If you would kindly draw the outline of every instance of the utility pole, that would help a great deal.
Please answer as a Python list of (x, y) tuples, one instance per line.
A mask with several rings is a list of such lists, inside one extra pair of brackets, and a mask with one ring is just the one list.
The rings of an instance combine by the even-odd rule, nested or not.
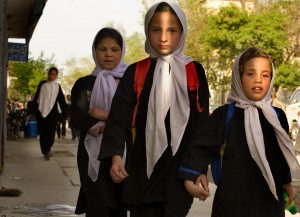
[(7, 91), (7, 66), (8, 62), (7, 53), (7, 23), (6, 14), (7, 0), (0, 0), (0, 174), (3, 170), (4, 164), (4, 148), (6, 144), (6, 115), (7, 111), (6, 107)]

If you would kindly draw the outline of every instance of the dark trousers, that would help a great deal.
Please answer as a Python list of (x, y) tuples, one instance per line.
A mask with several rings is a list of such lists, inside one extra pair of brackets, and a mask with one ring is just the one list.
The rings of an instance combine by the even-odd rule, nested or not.
[(55, 140), (55, 136), (57, 121), (58, 117), (56, 116), (58, 115), (57, 111), (53, 109), (45, 118), (40, 115), (42, 114), (39, 114), (37, 119), (38, 123), (39, 133), (40, 145), (42, 154), (44, 155), (51, 151), (51, 147), (53, 146)]
[(72, 137), (72, 139), (74, 139), (78, 138), (79, 140), (80, 134), (80, 130), (75, 128), (74, 129), (74, 125), (73, 127), (71, 120), (70, 122), (69, 120), (68, 125), (71, 131)]
[(130, 213), (130, 217), (186, 217), (190, 209), (191, 208), (180, 204), (170, 203), (157, 202), (157, 203), (148, 204), (144, 204), (139, 206), (131, 206), (129, 207)]
[(59, 118), (57, 124), (56, 130), (58, 138), (60, 138), (62, 136), (66, 136), (66, 119), (60, 114), (59, 113)]

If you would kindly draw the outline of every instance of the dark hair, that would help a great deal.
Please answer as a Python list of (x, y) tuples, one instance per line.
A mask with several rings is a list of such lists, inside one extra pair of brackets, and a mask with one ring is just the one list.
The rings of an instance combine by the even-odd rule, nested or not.
[[(181, 30), (183, 30), (183, 28), (179, 18), (178, 17), (177, 13), (174, 10), (167, 2), (161, 2), (161, 4), (160, 2), (156, 8), (154, 13), (159, 12), (169, 12), (176, 16), (181, 26)], [(150, 21), (149, 24), (151, 21), (150, 19)]]
[(262, 57), (268, 59), (270, 61), (270, 65), (271, 65), (271, 61), (270, 58), (266, 52), (261, 49), (257, 47), (252, 47), (248, 49), (241, 55), (239, 62), (239, 70), (240, 76), (242, 76), (244, 72), (244, 66), (246, 62), (253, 58), (260, 57)]
[(171, 6), (166, 2), (161, 2), (161, 4), (160, 2), (155, 10), (155, 12), (170, 12), (175, 15), (177, 16), (176, 12), (175, 12)]
[(52, 70), (56, 71), (57, 76), (58, 74), (58, 69), (55, 67), (51, 67), (48, 71), (48, 75)]
[(118, 44), (122, 50), (123, 42), (122, 37), (120, 33), (116, 30), (112, 28), (102, 28), (97, 34), (94, 41), (93, 47), (96, 49), (96, 47), (101, 41), (102, 40), (106, 38), (110, 38), (115, 39)]

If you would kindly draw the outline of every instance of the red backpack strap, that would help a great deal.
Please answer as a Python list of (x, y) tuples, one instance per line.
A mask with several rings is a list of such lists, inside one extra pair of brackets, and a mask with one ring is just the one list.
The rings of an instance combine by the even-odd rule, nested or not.
[(193, 61), (186, 65), (186, 67), (187, 85), (190, 91), (196, 91), (196, 95), (197, 107), (198, 112), (202, 112), (203, 110), (200, 106), (198, 99), (198, 90), (200, 86), (199, 80), (198, 78), (196, 69)]
[(136, 126), (135, 125), (135, 120), (137, 112), (137, 108), (139, 104), (140, 96), (144, 86), (144, 84), (148, 70), (150, 66), (151, 61), (150, 57), (148, 57), (144, 59), (138, 62), (137, 61), (136, 67), (134, 79), (134, 90), (137, 94), (137, 102), (135, 107), (134, 110), (132, 121), (132, 127)]

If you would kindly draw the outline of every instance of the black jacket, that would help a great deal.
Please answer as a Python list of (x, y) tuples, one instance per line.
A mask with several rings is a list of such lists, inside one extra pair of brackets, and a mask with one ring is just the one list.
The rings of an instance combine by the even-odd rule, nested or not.
[[(198, 91), (200, 106), (204, 109), (201, 113), (197, 111), (197, 106), (195, 94), (189, 91), (190, 103), (190, 115), (186, 129), (179, 148), (175, 156), (172, 156), (170, 144), (159, 160), (156, 165), (150, 179), (147, 178), (146, 171), (145, 129), (146, 123), (148, 101), (153, 81), (153, 77), (156, 61), (151, 60), (151, 64), (148, 72), (140, 98), (138, 110), (136, 117), (136, 136), (133, 144), (127, 143), (127, 162), (126, 169), (129, 175), (124, 182), (124, 196), (123, 201), (126, 203), (136, 205), (143, 203), (161, 202), (166, 201), (183, 204), (190, 206), (192, 202), (192, 198), (187, 192), (181, 179), (177, 178), (179, 163), (181, 159), (182, 153), (189, 141), (191, 134), (202, 120), (203, 118), (208, 116), (209, 108), (208, 104), (209, 100), (209, 92), (206, 77), (203, 67), (198, 62), (194, 62), (200, 83), (200, 87)], [(109, 116), (107, 121), (99, 157), (100, 160), (105, 161), (115, 155), (123, 155), (125, 143), (128, 139), (128, 134), (131, 130), (131, 124), (134, 110), (136, 103), (136, 94), (134, 90), (134, 76), (136, 67), (136, 63), (129, 66), (120, 82), (113, 100)], [(169, 141), (170, 141), (170, 132), (169, 113), (165, 121), (166, 128)]]

